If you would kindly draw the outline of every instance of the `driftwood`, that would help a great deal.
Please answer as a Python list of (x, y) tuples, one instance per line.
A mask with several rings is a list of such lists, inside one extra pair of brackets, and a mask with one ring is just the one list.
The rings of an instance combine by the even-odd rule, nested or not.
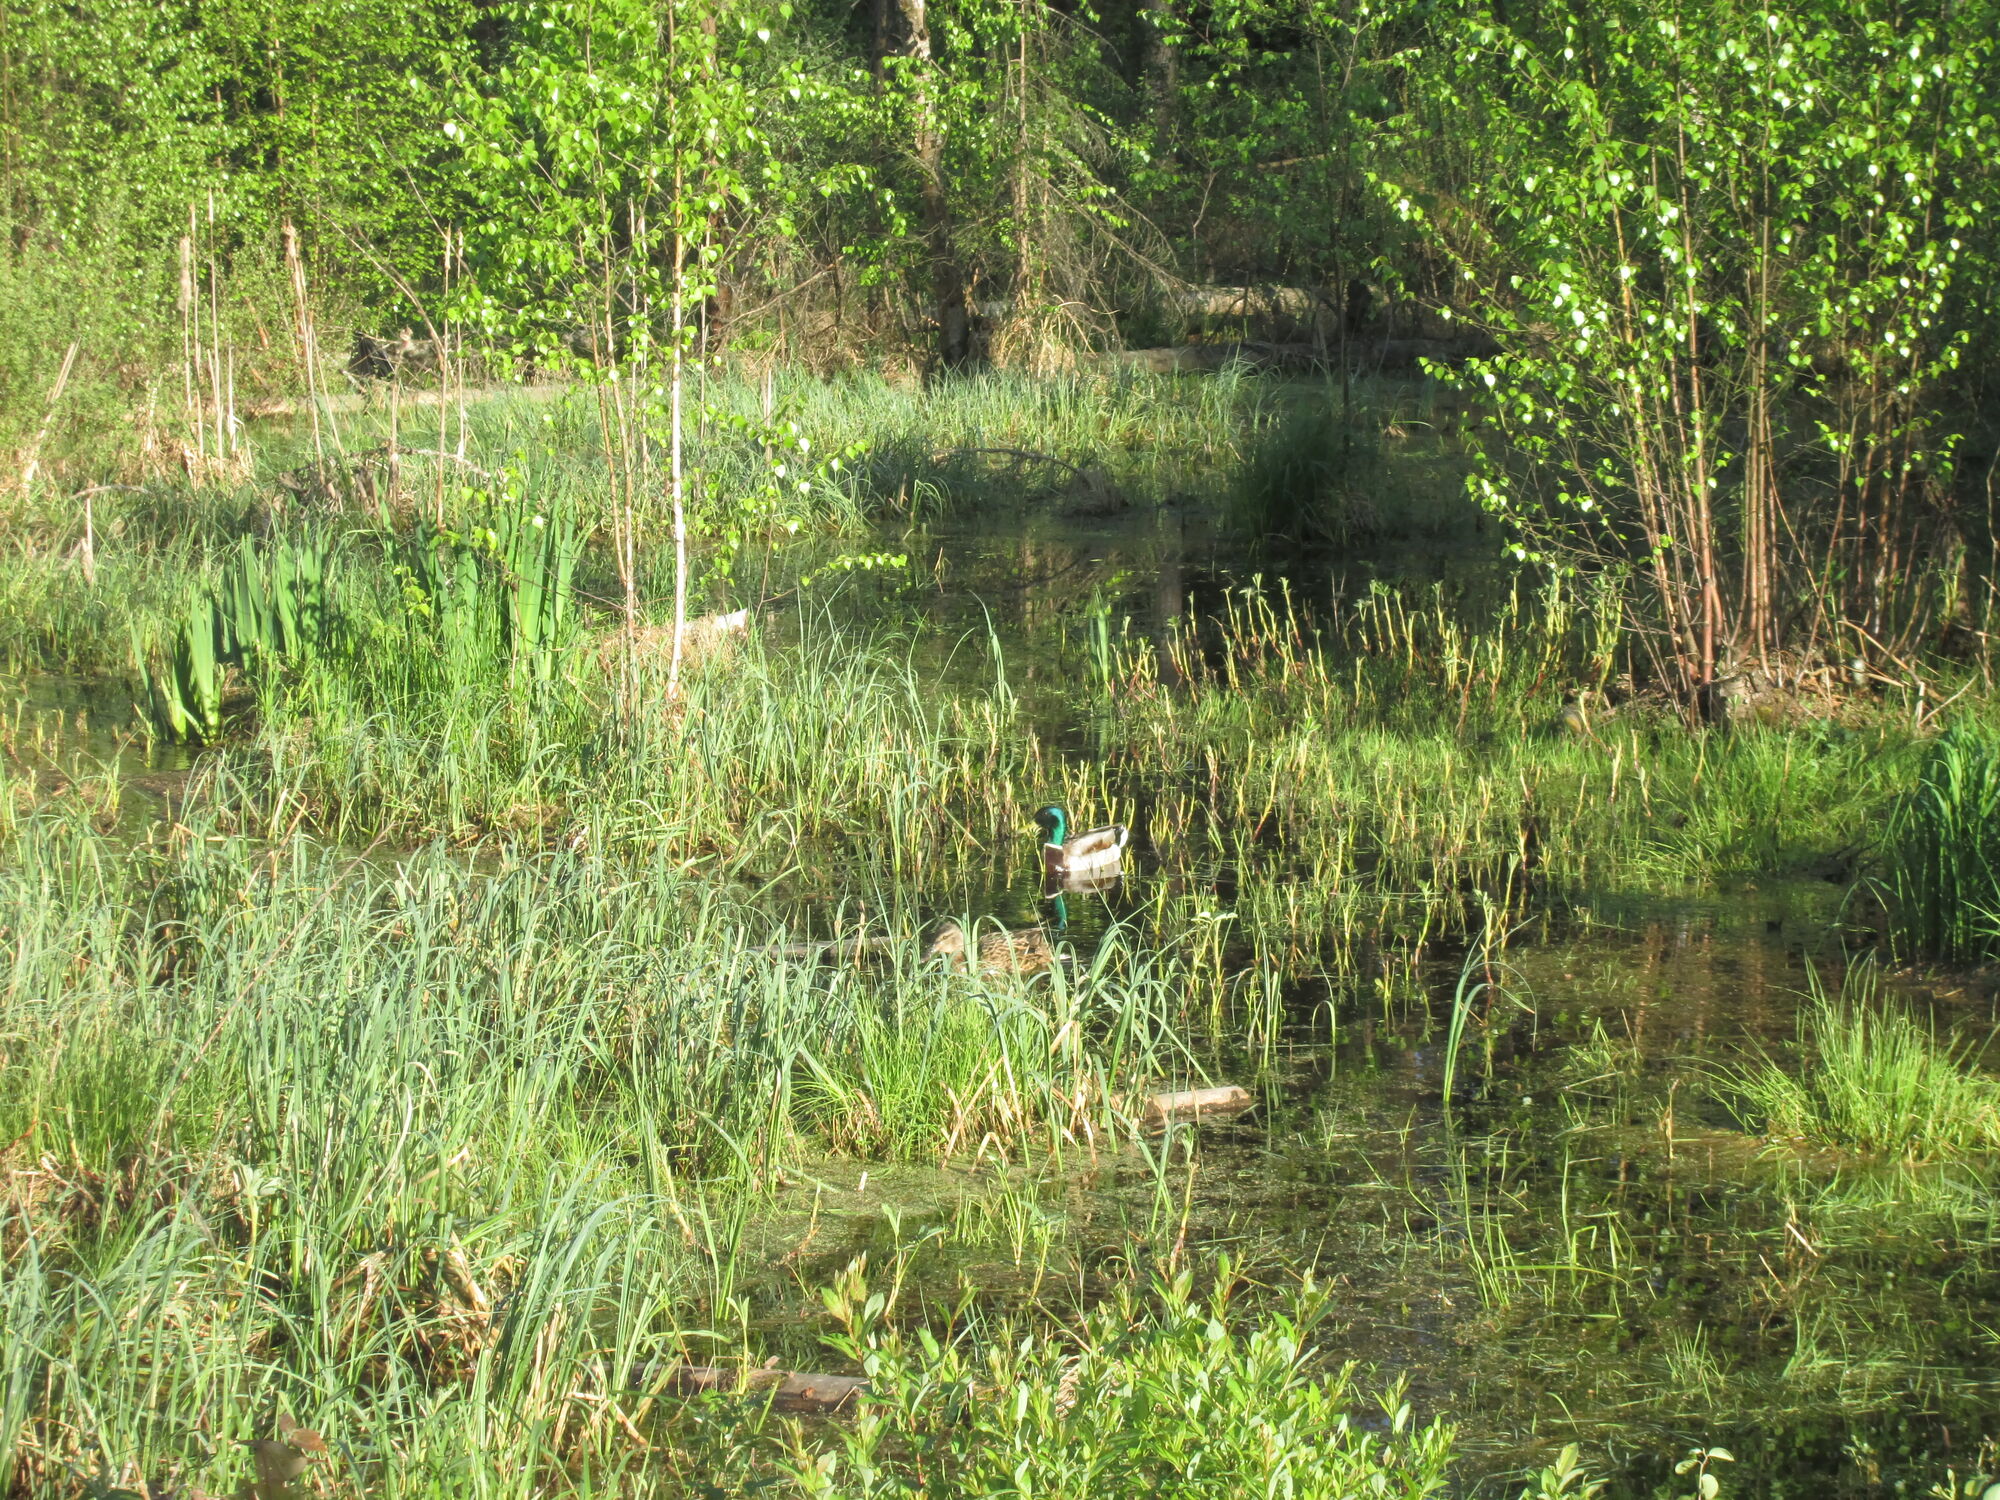
[(1214, 1087), (1161, 1093), (1148, 1097), (1145, 1102), (1144, 1120), (1147, 1124), (1157, 1126), (1183, 1119), (1198, 1120), (1203, 1117), (1235, 1112), (1251, 1106), (1255, 1101), (1248, 1091), (1236, 1084)]
[(831, 955), (861, 955), (887, 951), (903, 940), (890, 936), (857, 936), (831, 940), (768, 945), (745, 950), (752, 955), (775, 958), (808, 959)]
[[(505, 394), (528, 400), (550, 400), (585, 387), (565, 382), (507, 383), (442, 391), (432, 388), (402, 389), (396, 399), (404, 409), (475, 402), (484, 398)], [(378, 390), (351, 393), (341, 392), (323, 394), (316, 399), (279, 397), (242, 402), (241, 415), (251, 419), (297, 415), (309, 412), (316, 406), (336, 412), (358, 411), (370, 406), (387, 406), (388, 398)]]
[(1304, 287), (1208, 285), (1190, 287), (1169, 299), (1169, 305), (1194, 316), (1212, 318), (1246, 318), (1281, 313), (1300, 318), (1331, 310), (1334, 304), (1329, 296)]
[[(1296, 319), (1326, 313), (1337, 306), (1331, 294), (1305, 287), (1193, 285), (1165, 297), (1167, 307), (1191, 317), (1221, 319), (1258, 317), (1281, 313)], [(1018, 304), (1011, 298), (977, 300), (969, 305), (976, 316), (993, 322), (1015, 313)]]
[[(629, 625), (620, 623), (602, 633), (595, 648), (598, 661), (607, 673), (615, 674), (628, 658), (663, 671), (672, 658), (675, 631), (671, 623)], [(683, 663), (710, 658), (732, 651), (748, 639), (753, 618), (750, 608), (689, 618), (685, 622), (681, 633)]]
[(672, 1371), (668, 1380), (675, 1391), (688, 1396), (711, 1392), (734, 1393), (765, 1397), (779, 1411), (806, 1413), (831, 1413), (850, 1407), (867, 1387), (866, 1379), (856, 1376), (817, 1374), (771, 1369), (742, 1370), (738, 1368), (683, 1365)]
[[(1286, 373), (1306, 373), (1336, 366), (1342, 358), (1339, 343), (1237, 341), (1120, 351), (1101, 356), (1107, 365), (1156, 374), (1216, 372), (1233, 363), (1255, 369)], [(1346, 344), (1346, 361), (1353, 367), (1367, 371), (1400, 372), (1416, 370), (1423, 359), (1452, 363), (1498, 353), (1498, 346), (1486, 335), (1472, 333), (1460, 338), (1401, 338), (1353, 337)]]

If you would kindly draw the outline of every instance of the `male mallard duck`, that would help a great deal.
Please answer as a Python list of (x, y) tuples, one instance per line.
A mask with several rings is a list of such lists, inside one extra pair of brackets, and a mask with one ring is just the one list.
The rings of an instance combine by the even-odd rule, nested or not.
[(1044, 840), (1041, 851), (1044, 871), (1051, 880), (1069, 884), (1099, 885), (1120, 873), (1123, 854), (1131, 834), (1125, 825), (1107, 825), (1067, 836), (1067, 814), (1060, 805), (1048, 805), (1035, 812), (1035, 820), (1043, 831)]
[[(1040, 972), (1049, 969), (1055, 961), (1055, 955), (1047, 935), (1036, 929), (1009, 930), (995, 927), (980, 932), (977, 943), (979, 973), (988, 974), (1020, 974)], [(967, 934), (959, 923), (952, 921), (945, 925), (927, 950), (928, 957), (949, 959), (955, 967), (966, 964)]]

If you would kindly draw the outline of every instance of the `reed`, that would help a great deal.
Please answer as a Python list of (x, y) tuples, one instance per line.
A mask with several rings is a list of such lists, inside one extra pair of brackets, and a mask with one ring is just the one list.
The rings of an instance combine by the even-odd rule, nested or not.
[[(1310, 399), (1286, 404), (1256, 429), (1238, 469), (1228, 499), (1228, 524), (1258, 548), (1274, 553), (1301, 548), (1351, 547), (1377, 538), (1393, 524), (1379, 502), (1388, 476), (1374, 422), (1342, 421), (1336, 401)], [(1393, 523), (1398, 531), (1408, 530), (1407, 514)]]

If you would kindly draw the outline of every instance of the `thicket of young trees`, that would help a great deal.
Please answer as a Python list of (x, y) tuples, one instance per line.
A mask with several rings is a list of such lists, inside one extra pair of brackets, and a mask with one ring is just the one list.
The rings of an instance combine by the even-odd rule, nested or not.
[(1997, 0), (1817, 0), (1781, 7), (1724, 0), (1100, 0), (200, 0), (0, 1), (0, 396), (16, 441), (35, 428), (66, 358), (66, 422), (175, 406), (195, 320), (243, 387), (297, 382), (302, 338), (293, 276), (305, 275), (315, 336), (337, 364), (349, 332), (446, 325), (480, 348), (539, 364), (582, 349), (609, 360), (695, 346), (760, 351), (825, 369), (882, 356), (1053, 369), (1088, 351), (1185, 339), (1220, 287), (1257, 286), (1336, 365), (1387, 304), (1491, 333), (1498, 354), (1460, 368), (1497, 420), (1475, 482), (1526, 558), (1551, 569), (1624, 571), (1646, 603), (1634, 614), (1660, 675), (1696, 691), (1733, 663), (1778, 651), (1982, 643), (1993, 572), (1991, 366), (2000, 161)]

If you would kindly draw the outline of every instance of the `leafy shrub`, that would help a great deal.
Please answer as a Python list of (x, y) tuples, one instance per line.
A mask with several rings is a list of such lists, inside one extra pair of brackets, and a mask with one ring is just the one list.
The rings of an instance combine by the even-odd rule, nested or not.
[(1440, 1423), (1418, 1425), (1394, 1393), (1380, 1401), (1385, 1421), (1362, 1421), (1351, 1366), (1323, 1377), (1309, 1371), (1308, 1338), (1325, 1305), (1324, 1294), (1308, 1282), (1287, 1307), (1246, 1328), (1227, 1305), (1231, 1268), (1223, 1261), (1215, 1294), (1198, 1301), (1186, 1273), (1157, 1284), (1149, 1308), (1129, 1292), (1089, 1312), (1073, 1338), (1021, 1336), (1019, 1329), (997, 1328), (980, 1346), (940, 1340), (926, 1330), (910, 1338), (880, 1321), (887, 1299), (869, 1294), (856, 1268), (825, 1294), (828, 1307), (847, 1332), (834, 1343), (862, 1365), (872, 1385), (868, 1405), (832, 1451), (805, 1460), (795, 1472), (807, 1492), (824, 1500), (861, 1500), (913, 1494), (960, 1497), (1037, 1495), (1053, 1500), (1265, 1495), (1321, 1500), (1357, 1495), (1414, 1500), (1442, 1490), (1452, 1452), (1452, 1430)]

